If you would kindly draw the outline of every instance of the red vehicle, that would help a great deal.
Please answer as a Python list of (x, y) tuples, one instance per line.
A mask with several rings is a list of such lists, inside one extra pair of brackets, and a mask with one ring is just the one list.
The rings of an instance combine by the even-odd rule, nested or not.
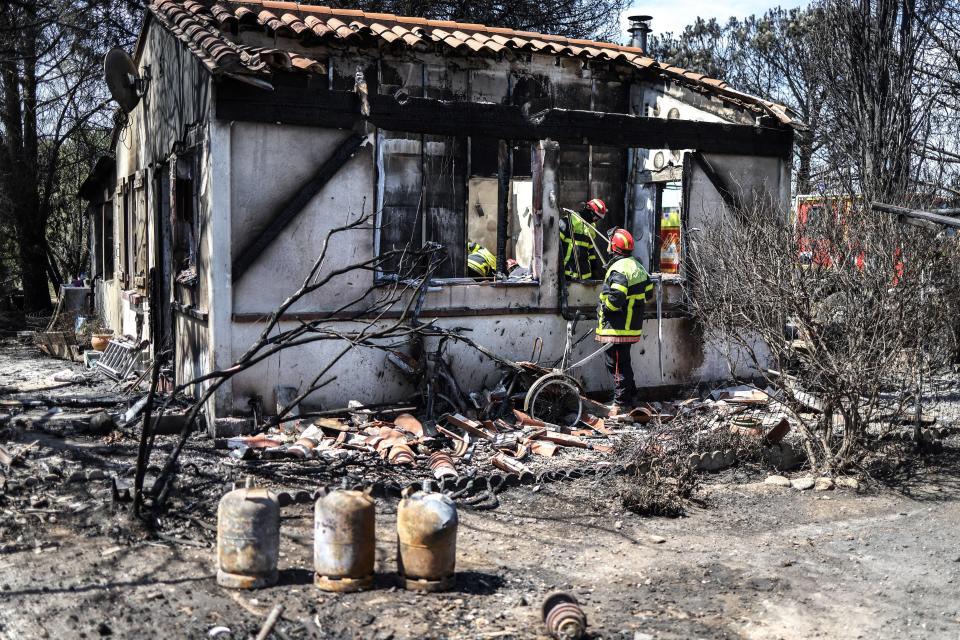
[[(842, 225), (845, 212), (850, 211), (851, 199), (841, 196), (801, 195), (796, 197), (794, 209), (794, 223), (798, 237), (799, 259), (802, 264), (826, 267), (832, 266), (836, 250), (831, 239), (809, 230), (821, 228), (827, 218), (837, 225)], [(862, 263), (862, 255), (857, 260)]]
[[(794, 210), (794, 223), (798, 238), (798, 258), (802, 264), (830, 268), (837, 262), (852, 262), (859, 269), (863, 269), (868, 258), (865, 251), (857, 246), (857, 241), (850, 238), (847, 232), (847, 220), (854, 201), (846, 196), (812, 195), (796, 196)], [(903, 274), (903, 266), (901, 249), (897, 248), (894, 253), (894, 271), (893, 280), (891, 284), (895, 286)], [(839, 231), (843, 242), (839, 247), (837, 234), (823, 235), (826, 221), (830, 220), (829, 226)]]

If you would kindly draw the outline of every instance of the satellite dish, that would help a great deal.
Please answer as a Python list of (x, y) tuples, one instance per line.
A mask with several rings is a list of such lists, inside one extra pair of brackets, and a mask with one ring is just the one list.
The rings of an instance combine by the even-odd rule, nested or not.
[(119, 105), (124, 112), (128, 113), (134, 109), (140, 100), (140, 77), (135, 64), (133, 60), (127, 52), (119, 48), (112, 48), (106, 55), (104, 59), (104, 74), (106, 83), (113, 98)]

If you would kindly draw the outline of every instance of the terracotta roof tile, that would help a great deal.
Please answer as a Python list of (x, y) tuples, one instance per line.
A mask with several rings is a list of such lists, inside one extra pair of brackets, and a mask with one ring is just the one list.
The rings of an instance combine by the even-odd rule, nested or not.
[[(150, 11), (160, 22), (185, 43), (213, 72), (266, 73), (278, 68), (252, 50), (231, 40), (229, 34), (238, 28), (268, 30), (281, 39), (276, 46), (283, 50), (282, 38), (300, 39), (306, 46), (319, 40), (376, 47), (378, 41), (391, 46), (418, 49), (432, 47), (479, 55), (496, 55), (508, 50), (529, 51), (625, 64), (641, 69), (651, 69), (681, 82), (696, 86), (753, 109), (773, 115), (785, 123), (793, 123), (792, 116), (786, 108), (730, 89), (725, 82), (672, 66), (659, 64), (636, 47), (468, 23), (420, 18), (271, 0), (152, 0)], [(323, 63), (306, 55), (289, 53), (285, 68), (312, 73), (324, 68)]]
[(313, 32), (317, 36), (322, 38), (323, 37), (334, 33), (332, 29), (330, 29), (324, 21), (317, 17), (312, 15), (309, 15), (304, 18), (304, 22)]

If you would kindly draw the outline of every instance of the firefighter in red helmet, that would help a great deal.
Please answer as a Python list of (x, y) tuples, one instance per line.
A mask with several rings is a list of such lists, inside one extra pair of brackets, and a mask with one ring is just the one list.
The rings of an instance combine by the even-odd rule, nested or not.
[(632, 235), (626, 229), (616, 228), (610, 236), (609, 245), (611, 261), (607, 269), (598, 304), (598, 324), (595, 332), (597, 342), (613, 344), (605, 353), (605, 363), (614, 380), (614, 405), (618, 407), (634, 403), (637, 389), (635, 384), (631, 358), (631, 346), (642, 339), (642, 326), (645, 302), (652, 296), (654, 285), (644, 267), (632, 254), (635, 244)]
[(599, 276), (599, 271), (602, 267), (602, 260), (595, 249), (596, 232), (593, 227), (607, 215), (607, 207), (603, 200), (595, 198), (584, 203), (578, 213), (565, 209), (566, 214), (560, 218), (561, 251), (563, 258), (564, 276), (569, 279), (587, 280), (592, 278), (595, 271)]

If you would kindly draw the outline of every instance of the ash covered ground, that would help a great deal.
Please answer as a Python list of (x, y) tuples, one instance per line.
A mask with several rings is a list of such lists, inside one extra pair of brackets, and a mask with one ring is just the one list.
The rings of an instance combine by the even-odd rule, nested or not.
[[(200, 434), (189, 440), (168, 508), (151, 531), (130, 518), (129, 494), (137, 446), (135, 427), (91, 435), (87, 422), (100, 407), (57, 407), (58, 399), (104, 399), (121, 394), (100, 378), (57, 384), (66, 369), (82, 374), (79, 366), (46, 358), (30, 347), (7, 342), (0, 349), (0, 444), (13, 459), (3, 467), (0, 522), (0, 638), (205, 637), (253, 638), (274, 605), (285, 605), (271, 638), (546, 638), (540, 615), (540, 600), (553, 589), (569, 590), (581, 601), (593, 638), (956, 638), (960, 633), (956, 580), (960, 580), (960, 555), (954, 539), (960, 519), (957, 436), (944, 438), (942, 452), (902, 462), (879, 463), (853, 487), (802, 491), (763, 482), (774, 471), (764, 460), (742, 461), (720, 471), (700, 473), (681, 518), (639, 516), (625, 509), (622, 497), (630, 476), (602, 475), (558, 482), (538, 481), (496, 491), (496, 505), (460, 500), (456, 588), (440, 595), (405, 592), (396, 573), (395, 496), (377, 498), (377, 585), (371, 592), (337, 595), (320, 592), (312, 585), (312, 508), (299, 501), (282, 507), (280, 584), (253, 592), (228, 591), (215, 584), (214, 547), (217, 499), (248, 475), (273, 489), (308, 492), (345, 474), (342, 466), (292, 460), (238, 460)], [(173, 436), (159, 436), (150, 471), (154, 475), (173, 443)], [(563, 452), (553, 464), (587, 464), (586, 454)], [(15, 398), (48, 398), (48, 406), (14, 406)], [(389, 481), (393, 468), (372, 463)], [(794, 478), (808, 475), (800, 468), (783, 474)]]

